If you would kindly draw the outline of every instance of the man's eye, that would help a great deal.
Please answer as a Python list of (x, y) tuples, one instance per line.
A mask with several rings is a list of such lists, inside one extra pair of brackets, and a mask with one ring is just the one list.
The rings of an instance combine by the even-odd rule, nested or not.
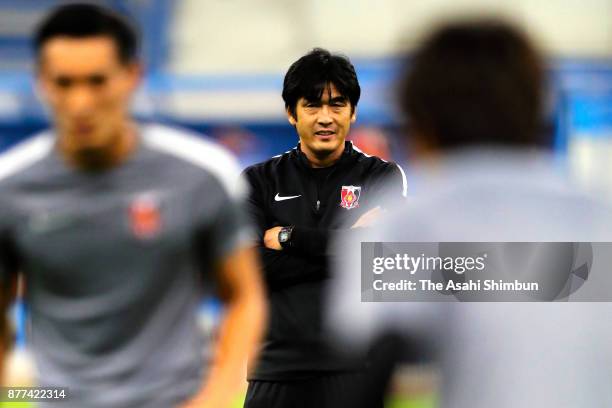
[(104, 76), (100, 75), (96, 75), (91, 77), (90, 77), (88, 81), (90, 85), (95, 86), (100, 86), (104, 85), (107, 81), (107, 78)]
[(64, 77), (60, 77), (55, 79), (55, 86), (62, 88), (69, 88), (73, 83), (73, 81), (69, 78)]

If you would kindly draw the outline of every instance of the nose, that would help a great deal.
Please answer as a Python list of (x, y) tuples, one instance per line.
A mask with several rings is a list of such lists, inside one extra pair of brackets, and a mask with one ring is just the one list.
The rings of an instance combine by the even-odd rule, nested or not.
[(67, 107), (70, 114), (74, 117), (81, 117), (86, 116), (90, 113), (93, 108), (94, 103), (94, 99), (91, 91), (84, 86), (77, 86), (72, 89), (67, 99)]
[(323, 105), (319, 111), (319, 114), (317, 120), (318, 124), (323, 127), (327, 127), (331, 125), (333, 121), (330, 114), (330, 110), (327, 104), (323, 104)]

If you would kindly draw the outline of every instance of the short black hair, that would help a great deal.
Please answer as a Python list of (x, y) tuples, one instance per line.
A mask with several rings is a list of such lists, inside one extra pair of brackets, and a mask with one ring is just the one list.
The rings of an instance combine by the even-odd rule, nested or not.
[(296, 102), (301, 98), (314, 101), (320, 100), (325, 89), (330, 83), (334, 85), (339, 93), (348, 99), (353, 110), (357, 105), (361, 92), (355, 69), (349, 59), (343, 55), (333, 54), (323, 48), (315, 48), (292, 64), (286, 74), (284, 80), (282, 96), (287, 110), (295, 117)]
[(447, 23), (433, 32), (407, 63), (402, 83), (399, 88), (400, 104), (408, 120), (408, 126), (418, 134), (430, 138), (433, 146), (442, 150), (471, 145), (531, 145), (550, 146), (552, 138), (543, 131), (544, 65), (538, 53), (525, 34), (509, 24), (498, 20), (466, 20)]
[(40, 52), (44, 44), (53, 37), (64, 36), (82, 38), (98, 36), (107, 36), (112, 38), (117, 47), (119, 60), (123, 63), (127, 63), (136, 60), (139, 46), (139, 33), (133, 24), (125, 18), (112, 10), (93, 4), (77, 4), (62, 5), (49, 13), (36, 28), (33, 44), (36, 55), (40, 58)]

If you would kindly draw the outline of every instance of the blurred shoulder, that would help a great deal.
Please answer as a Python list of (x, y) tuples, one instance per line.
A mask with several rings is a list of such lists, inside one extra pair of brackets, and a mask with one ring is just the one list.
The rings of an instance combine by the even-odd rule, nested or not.
[(143, 126), (142, 134), (143, 142), (149, 148), (170, 156), (185, 163), (196, 167), (213, 176), (230, 192), (237, 192), (239, 188), (240, 166), (238, 161), (234, 155), (222, 146), (202, 134), (190, 130), (158, 124), (148, 124)]
[(23, 174), (34, 165), (49, 156), (53, 149), (54, 139), (52, 133), (48, 131), (45, 131), (34, 135), (22, 142), (12, 147), (0, 154), (0, 185), (16, 178)]

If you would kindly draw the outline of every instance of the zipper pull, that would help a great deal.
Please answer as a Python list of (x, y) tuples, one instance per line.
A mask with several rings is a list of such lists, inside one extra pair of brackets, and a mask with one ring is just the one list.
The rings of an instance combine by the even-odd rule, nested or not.
[(316, 211), (318, 212), (320, 208), (320, 200), (317, 200), (316, 205)]

